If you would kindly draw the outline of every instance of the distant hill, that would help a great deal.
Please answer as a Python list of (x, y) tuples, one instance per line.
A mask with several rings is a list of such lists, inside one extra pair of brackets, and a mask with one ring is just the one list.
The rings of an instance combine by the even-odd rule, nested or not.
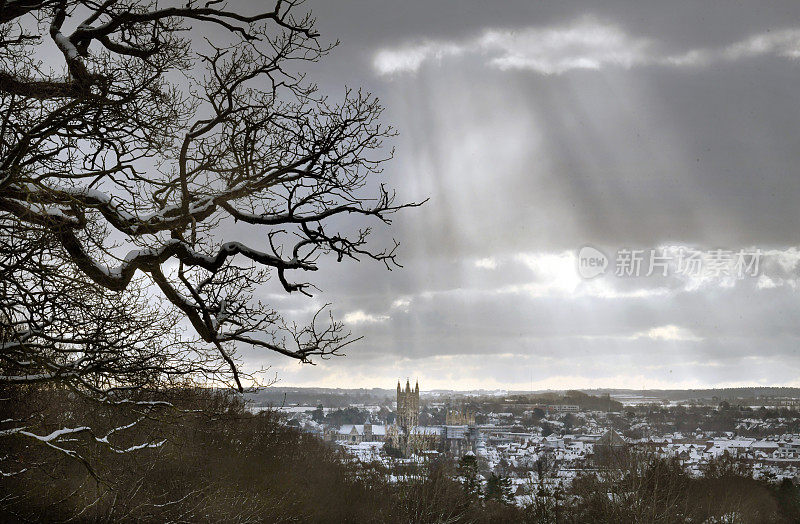
[(671, 390), (648, 389), (642, 390), (620, 389), (588, 389), (580, 391), (593, 395), (609, 394), (613, 396), (624, 396), (637, 395), (675, 401), (682, 401), (695, 399), (702, 400), (710, 400), (716, 397), (720, 400), (730, 400), (766, 397), (785, 397), (800, 398), (800, 388), (786, 387), (744, 387), (740, 388), (730, 388)]
[(558, 392), (533, 393), (525, 394), (516, 394), (507, 396), (504, 402), (511, 403), (518, 403), (552, 405), (572, 405), (579, 406), (582, 410), (603, 411), (618, 411), (622, 409), (623, 405), (619, 402), (610, 398), (609, 394), (605, 393), (597, 394), (589, 394), (585, 392), (577, 390), (569, 390), (562, 393)]

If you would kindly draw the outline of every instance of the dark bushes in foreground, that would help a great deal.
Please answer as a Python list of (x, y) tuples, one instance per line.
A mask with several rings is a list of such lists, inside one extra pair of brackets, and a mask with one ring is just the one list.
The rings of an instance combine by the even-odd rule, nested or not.
[[(280, 424), (274, 412), (250, 415), (236, 397), (206, 390), (180, 390), (172, 393), (170, 399), (182, 412), (175, 410), (163, 411), (160, 419), (140, 421), (133, 432), (125, 432), (130, 445), (151, 439), (154, 433), (167, 440), (160, 447), (123, 454), (116, 453), (98, 444), (87, 443), (79, 449), (92, 469), (58, 451), (35, 445), (20, 437), (11, 445), (19, 463), (33, 465), (29, 471), (2, 480), (3, 508), (6, 520), (10, 517), (34, 521), (76, 518), (87, 521), (177, 521), (274, 522), (316, 520), (358, 520), (383, 513), (372, 483), (356, 477), (352, 468), (342, 464), (335, 452), (317, 439)], [(84, 421), (87, 411), (95, 410), (92, 426), (122, 424), (125, 420), (107, 422), (118, 414), (106, 406), (98, 407), (79, 397), (71, 398), (61, 395), (59, 403), (49, 399), (52, 409), (67, 413), (80, 409)], [(38, 434), (48, 434), (54, 428), (42, 428)], [(21, 410), (31, 411), (29, 404), (19, 406)]]

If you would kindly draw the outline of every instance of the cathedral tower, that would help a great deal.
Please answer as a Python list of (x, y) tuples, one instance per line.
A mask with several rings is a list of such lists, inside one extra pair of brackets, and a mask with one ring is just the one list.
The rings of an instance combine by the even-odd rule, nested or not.
[(405, 389), (401, 389), (399, 380), (397, 386), (397, 416), (396, 425), (403, 427), (412, 427), (418, 425), (419, 413), (419, 387), (418, 380), (413, 391), (411, 388), (408, 379)]

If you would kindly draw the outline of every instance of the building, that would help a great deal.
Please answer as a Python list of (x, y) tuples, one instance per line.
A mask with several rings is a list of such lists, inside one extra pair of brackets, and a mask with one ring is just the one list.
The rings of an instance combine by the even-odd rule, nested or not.
[(444, 425), (443, 442), (444, 451), (458, 457), (462, 456), (466, 453), (471, 452), (475, 452), (477, 443), (480, 436), (477, 426), (473, 425)]
[(413, 391), (407, 379), (406, 388), (402, 389), (399, 380), (397, 386), (397, 404), (395, 424), (387, 428), (387, 435), (386, 440), (391, 443), (391, 446), (397, 449), (405, 456), (426, 451), (436, 450), (440, 448), (444, 431), (442, 427), (425, 427), (419, 426), (419, 413), (420, 409), (419, 394), (419, 385), (417, 380)]
[(386, 426), (367, 423), (362, 425), (358, 424), (348, 424), (344, 425), (339, 428), (332, 431), (326, 436), (327, 440), (336, 441), (345, 441), (349, 443), (376, 442), (383, 442), (386, 438), (387, 434), (387, 430)]
[(580, 406), (576, 405), (547, 405), (547, 411), (552, 412), (580, 412)]
[(625, 439), (614, 430), (610, 429), (597, 440), (594, 445), (594, 457), (595, 465), (605, 467), (619, 467), (625, 463), (629, 456), (629, 445)]
[(407, 381), (405, 390), (401, 390), (401, 385), (399, 380), (397, 384), (397, 412), (396, 425), (400, 427), (410, 428), (418, 425), (419, 415), (419, 385), (417, 380), (414, 391), (411, 390), (409, 381)]
[(475, 425), (475, 415), (469, 411), (465, 409), (463, 410), (448, 410), (446, 414), (446, 425), (450, 426), (451, 425), (455, 426), (464, 425), (468, 426)]
[(428, 451), (439, 450), (441, 445), (444, 434), (444, 428), (437, 426), (415, 426), (410, 431), (408, 438), (408, 451), (411, 453), (420, 453)]
[(475, 422), (475, 414), (464, 408), (460, 410), (456, 409), (449, 409), (446, 414), (443, 438), (443, 445), (444, 451), (459, 457), (468, 452), (474, 452), (478, 437), (478, 431)]

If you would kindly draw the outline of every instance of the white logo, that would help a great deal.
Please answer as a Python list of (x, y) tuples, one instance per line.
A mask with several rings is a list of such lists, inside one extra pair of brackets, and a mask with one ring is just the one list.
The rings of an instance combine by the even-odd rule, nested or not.
[(590, 279), (604, 273), (608, 265), (608, 259), (604, 253), (593, 247), (589, 246), (583, 246), (578, 253), (578, 272), (580, 276), (586, 279)]

